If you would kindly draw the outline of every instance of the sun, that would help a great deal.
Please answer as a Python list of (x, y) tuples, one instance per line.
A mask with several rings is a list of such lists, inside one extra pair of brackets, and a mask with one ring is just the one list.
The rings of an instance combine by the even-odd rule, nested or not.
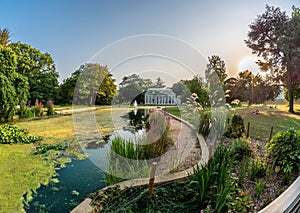
[(257, 58), (253, 56), (249, 56), (242, 58), (242, 59), (239, 64), (239, 72), (241, 72), (247, 70), (251, 71), (254, 75), (255, 75), (261, 72), (260, 71), (260, 70), (258, 65), (256, 64)]

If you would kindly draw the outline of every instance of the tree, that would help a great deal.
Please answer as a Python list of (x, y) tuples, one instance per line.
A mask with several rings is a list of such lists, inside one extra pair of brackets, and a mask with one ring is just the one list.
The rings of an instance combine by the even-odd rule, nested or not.
[(182, 80), (178, 82), (173, 84), (172, 87), (173, 92), (177, 95), (175, 96), (178, 96), (182, 94), (185, 88), (184, 82)]
[(209, 106), (209, 103), (208, 90), (204, 85), (202, 78), (199, 76), (194, 76), (193, 79), (189, 80), (185, 80), (183, 81), (186, 88), (183, 92), (183, 94), (186, 94), (181, 98), (186, 98), (190, 96), (190, 95), (194, 93), (197, 94), (198, 98), (195, 100), (199, 103), (204, 107), (205, 106)]
[(214, 70), (217, 74), (221, 83), (224, 83), (225, 79), (227, 78), (225, 62), (218, 56), (217, 55), (213, 55), (210, 59), (210, 57), (208, 57), (210, 67), (211, 65), (212, 70)]
[(254, 103), (259, 104), (264, 102), (267, 100), (272, 100), (278, 96), (280, 92), (280, 87), (272, 84), (273, 83), (268, 76), (264, 77), (258, 74), (254, 76), (251, 71), (247, 70), (239, 73), (237, 78), (231, 78), (227, 79), (224, 83), (225, 89), (230, 91), (228, 100), (226, 101), (230, 103), (233, 99), (238, 99), (241, 101), (249, 101), (249, 105)]
[(74, 90), (76, 86), (76, 84), (80, 74), (80, 72), (81, 71), (77, 70), (73, 73), (72, 73), (71, 77), (68, 78), (63, 80), (59, 87), (59, 98), (58, 102), (61, 104), (72, 104), (72, 102), (74, 94)]
[(11, 50), (17, 55), (16, 59), (17, 63), (15, 71), (28, 78), (29, 88), (29, 99), (32, 104), (38, 99), (45, 103), (49, 100), (56, 100), (58, 95), (58, 90), (59, 86), (58, 83), (58, 79), (59, 75), (55, 68), (54, 61), (49, 53), (43, 53), (27, 44), (23, 44), (19, 42), (17, 43), (11, 43), (10, 46)]
[(98, 64), (88, 63), (80, 66), (79, 70), (74, 71), (80, 73), (76, 85), (74, 92), (73, 101), (75, 101), (75, 104), (86, 104), (90, 106), (96, 104), (96, 100), (98, 104), (109, 104), (110, 102), (116, 94), (116, 87), (114, 83), (115, 80), (113, 79), (106, 66), (102, 66)]
[(248, 47), (252, 49), (252, 52), (262, 58), (262, 59), (258, 61), (258, 65), (265, 71), (270, 70), (273, 76), (273, 80), (282, 81), (288, 90), (289, 96), (289, 112), (294, 113), (293, 103), (294, 105), (294, 85), (298, 82), (294, 78), (298, 66), (297, 61), (300, 56), (300, 16), (299, 9), (295, 7), (292, 8), (293, 12), (291, 17), (288, 17), (285, 12), (283, 12), (278, 8), (273, 7), (266, 5), (266, 9), (264, 13), (258, 16), (256, 20), (250, 26), (250, 30), (248, 33), (248, 39), (244, 41)]
[(21, 110), (24, 110), (25, 104), (27, 100), (28, 96), (28, 88), (27, 79), (15, 72), (16, 66), (16, 57), (14, 53), (11, 49), (0, 46), (0, 122), (4, 122), (11, 121), (14, 115), (16, 106), (21, 103)]
[(164, 81), (159, 77), (156, 79), (156, 81), (153, 87), (158, 88), (164, 88), (166, 86)]
[(118, 96), (119, 102), (124, 103), (132, 102), (135, 100), (139, 103), (144, 103), (144, 95), (148, 88), (153, 87), (155, 86), (151, 80), (152, 79), (145, 79), (136, 74), (132, 74), (132, 75), (122, 77), (122, 81), (119, 85), (120, 87), (118, 92)]
[(11, 37), (10, 32), (7, 28), (5, 28), (1, 30), (0, 28), (0, 45), (2, 45), (4, 47), (8, 46), (11, 41), (10, 38)]

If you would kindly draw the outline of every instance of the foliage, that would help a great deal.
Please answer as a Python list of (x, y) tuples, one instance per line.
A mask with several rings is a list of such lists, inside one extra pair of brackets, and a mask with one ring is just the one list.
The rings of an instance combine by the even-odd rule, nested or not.
[(241, 115), (236, 115), (236, 114), (232, 117), (231, 122), (232, 123), (227, 125), (226, 133), (225, 131), (224, 135), (228, 137), (237, 138), (242, 137), (244, 132), (245, 132), (244, 121)]
[(47, 101), (46, 108), (47, 106), (47, 114), (48, 116), (53, 115), (55, 114), (54, 105), (52, 100), (48, 100), (50, 101)]
[(210, 105), (207, 88), (204, 85), (202, 78), (199, 76), (194, 76), (193, 79), (189, 80), (184, 80), (183, 82), (186, 87), (184, 91), (183, 90), (182, 99), (183, 101), (181, 102), (185, 102), (185, 99), (189, 97), (193, 94), (196, 94), (198, 98), (196, 100), (201, 106), (205, 107), (210, 106)]
[(37, 99), (36, 99), (34, 108), (35, 112), (35, 116), (36, 116), (38, 117), (43, 116), (43, 110), (44, 106), (42, 102)]
[(67, 144), (44, 144), (42, 145), (37, 147), (31, 152), (36, 155), (37, 154), (43, 154), (49, 151), (50, 150), (65, 150), (67, 148)]
[(209, 63), (208, 67), (209, 66), (211, 66), (212, 70), (214, 70), (217, 74), (221, 83), (223, 83), (227, 77), (226, 70), (225, 62), (218, 56), (216, 55), (211, 56), (213, 57), (208, 57)]
[(255, 188), (254, 196), (259, 198), (262, 193), (264, 190), (266, 186), (266, 181), (262, 179), (260, 180), (257, 182), (256, 181)]
[(228, 208), (227, 204), (229, 196), (231, 192), (231, 188), (230, 167), (231, 163), (230, 156), (230, 150), (225, 147), (226, 146), (219, 145), (215, 153), (214, 152), (214, 157), (210, 159), (205, 167), (201, 168), (196, 168), (193, 174), (189, 177), (190, 181), (189, 186), (195, 195), (193, 200), (197, 200), (200, 209), (206, 207), (209, 203), (215, 212), (221, 212)]
[(8, 46), (11, 41), (10, 39), (11, 35), (9, 29), (5, 28), (4, 29), (0, 29), (0, 45), (4, 46), (2, 47)]
[(267, 175), (268, 167), (267, 163), (262, 159), (255, 161), (252, 162), (249, 172), (249, 176), (250, 180), (254, 181), (257, 178), (261, 178)]
[(1, 126), (0, 127), (0, 143), (3, 144), (27, 144), (35, 142), (41, 140), (41, 137), (37, 136), (30, 136), (28, 135), (28, 131), (24, 129), (20, 129), (15, 126), (14, 126), (6, 124)]
[(173, 92), (177, 95), (177, 96), (182, 95), (183, 92), (185, 88), (184, 82), (182, 80), (178, 82), (173, 84), (172, 87)]
[(246, 157), (250, 157), (251, 156), (253, 152), (252, 148), (248, 139), (241, 138), (236, 138), (232, 144), (231, 149), (231, 154), (234, 160), (240, 161)]
[(90, 106), (96, 104), (110, 104), (113, 98), (116, 93), (116, 86), (114, 83), (115, 80), (113, 79), (106, 66), (102, 66), (99, 64), (87, 63), (80, 66), (79, 70), (74, 72), (78, 74), (76, 74), (74, 77), (79, 74), (75, 89), (73, 96), (73, 104), (80, 105), (88, 105)]
[(229, 91), (229, 97), (227, 98), (227, 102), (230, 103), (234, 100), (237, 99), (243, 102), (247, 101), (251, 104), (258, 104), (263, 103), (268, 100), (274, 100), (280, 93), (280, 87), (275, 85), (270, 76), (268, 75), (264, 77), (258, 74), (254, 75), (250, 70), (246, 70), (238, 74), (237, 78), (232, 77), (226, 80), (225, 80), (224, 84), (225, 88)]
[(16, 90), (14, 87), (15, 75), (16, 77), (15, 68), (16, 62), (15, 58), (15, 54), (9, 49), (0, 47), (0, 122), (5, 122), (10, 121), (14, 118), (13, 117), (15, 111), (15, 107), (18, 103), (16, 97)]
[(275, 171), (280, 171), (284, 173), (284, 174), (288, 174), (292, 172), (293, 171), (299, 171), (300, 169), (300, 134), (294, 129), (291, 128), (286, 131), (277, 133), (272, 139), (271, 141), (266, 144), (267, 151), (272, 164), (272, 167), (275, 168)]
[(154, 86), (154, 83), (149, 79), (145, 79), (136, 74), (131, 74), (133, 75), (125, 76), (122, 78), (122, 82), (118, 85), (120, 86), (118, 93), (118, 101), (121, 103), (130, 103), (136, 100), (138, 104), (139, 103), (143, 103), (145, 102), (144, 97), (144, 95), (147, 89)]
[(159, 77), (155, 80), (157, 81), (155, 82), (153, 87), (156, 88), (164, 88), (166, 86), (164, 81)]
[(290, 99), (289, 102), (289, 112), (293, 113), (294, 111), (293, 107), (294, 101), (294, 86), (296, 78), (293, 78), (295, 73), (299, 74), (299, 66), (297, 61), (299, 60), (300, 52), (298, 47), (300, 39), (300, 15), (296, 11), (300, 9), (294, 7), (292, 8), (293, 12), (291, 17), (287, 16), (286, 12), (282, 12), (280, 8), (276, 8), (272, 6), (266, 5), (265, 12), (257, 17), (255, 21), (250, 25), (250, 29), (247, 40), (245, 42), (248, 47), (252, 49), (252, 52), (258, 55), (258, 56), (263, 59), (258, 61), (258, 65), (265, 71), (271, 71), (274, 81), (283, 82), (288, 90)]
[(235, 188), (235, 192), (233, 194), (230, 198), (229, 207), (229, 211), (234, 212), (244, 213), (248, 212), (248, 211), (252, 204), (252, 199), (251, 201), (247, 193), (243, 191), (237, 187), (233, 187)]
[(29, 89), (29, 99), (32, 104), (38, 99), (45, 103), (48, 100), (56, 100), (58, 93), (58, 79), (59, 75), (55, 68), (54, 61), (49, 53), (42, 53), (37, 49), (32, 47), (28, 44), (18, 43), (11, 43), (10, 46), (11, 50), (15, 53), (17, 62), (16, 67), (16, 72), (23, 76), (28, 78)]

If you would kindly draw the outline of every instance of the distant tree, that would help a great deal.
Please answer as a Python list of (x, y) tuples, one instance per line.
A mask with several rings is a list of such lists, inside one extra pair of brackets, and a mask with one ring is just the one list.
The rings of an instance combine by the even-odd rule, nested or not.
[(57, 101), (61, 104), (72, 104), (74, 94), (74, 90), (76, 86), (76, 84), (80, 74), (80, 72), (81, 71), (77, 70), (73, 73), (72, 73), (71, 77), (68, 78), (63, 80), (63, 81), (59, 86), (59, 101)]
[(229, 93), (229, 97), (226, 101), (230, 103), (233, 99), (238, 99), (241, 101), (248, 101), (250, 105), (254, 103), (258, 104), (263, 103), (268, 100), (273, 100), (279, 95), (280, 91), (280, 87), (272, 84), (274, 83), (269, 80), (268, 76), (263, 78), (260, 74), (253, 75), (251, 71), (247, 70), (239, 73), (237, 78), (231, 78), (227, 79), (224, 83), (225, 89), (230, 91)]
[(8, 46), (11, 41), (10, 39), (11, 35), (9, 30), (6, 28), (2, 29), (0, 29), (0, 45), (2, 45), (4, 47)]
[(173, 92), (178, 96), (182, 94), (185, 88), (184, 82), (182, 80), (178, 82), (173, 84), (172, 87)]
[(245, 40), (246, 45), (251, 48), (253, 52), (263, 59), (258, 61), (258, 65), (265, 71), (270, 70), (273, 75), (273, 79), (284, 83), (284, 84), (288, 90), (289, 96), (289, 112), (294, 113), (293, 103), (294, 105), (294, 98), (295, 84), (298, 83), (295, 77), (300, 72), (297, 72), (299, 65), (297, 62), (300, 56), (300, 15), (299, 8), (293, 7), (292, 17), (288, 17), (285, 12), (283, 12), (278, 8), (266, 5), (265, 12), (257, 17), (257, 19), (250, 25), (250, 29), (247, 40)]
[(208, 57), (209, 63), (210, 67), (211, 65), (212, 70), (214, 70), (217, 74), (221, 83), (223, 83), (227, 77), (226, 70), (225, 62), (218, 56), (216, 55), (211, 56), (213, 57)]
[(115, 80), (113, 79), (106, 66), (102, 66), (98, 64), (89, 63), (81, 65), (78, 71), (74, 71), (80, 73), (80, 77), (79, 75), (74, 92), (76, 96), (73, 94), (73, 101), (75, 101), (75, 104), (86, 104), (90, 106), (96, 104), (94, 103), (103, 105), (106, 104), (110, 104), (110, 103), (117, 91), (114, 82)]
[(155, 80), (157, 81), (155, 82), (153, 87), (158, 88), (164, 88), (166, 86), (164, 81), (159, 77)]
[[(186, 94), (182, 97), (185, 98), (190, 97), (193, 93), (197, 94), (198, 98), (196, 101), (202, 105), (204, 108), (204, 106), (208, 106), (210, 105), (207, 88), (204, 85), (204, 83), (201, 77), (199, 76), (194, 76), (193, 79), (189, 80), (185, 80), (183, 81), (185, 86), (186, 86), (186, 90), (184, 90), (183, 94)], [(185, 97), (186, 96), (188, 97)]]
[(149, 79), (145, 79), (136, 74), (131, 74), (133, 75), (125, 76), (123, 77), (122, 81), (119, 85), (120, 87), (118, 93), (118, 98), (119, 102), (124, 103), (132, 102), (135, 100), (139, 103), (144, 103), (144, 95), (148, 88), (153, 87), (155, 87), (154, 86), (153, 82)]

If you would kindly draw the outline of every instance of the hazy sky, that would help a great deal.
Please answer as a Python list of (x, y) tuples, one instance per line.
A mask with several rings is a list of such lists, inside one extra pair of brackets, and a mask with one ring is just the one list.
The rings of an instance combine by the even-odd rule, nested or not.
[[(255, 20), (256, 16), (264, 12), (266, 4), (278, 6), (290, 14), (292, 5), (299, 6), (299, 0), (198, 0), (43, 0), (28, 0), (24, 1), (18, 0), (1, 0), (0, 28), (7, 28), (12, 32), (12, 42), (20, 41), (26, 43), (44, 52), (49, 52), (53, 58), (60, 76), (60, 81), (67, 77), (81, 65), (87, 62), (99, 51), (112, 43), (124, 38), (144, 34), (160, 34), (177, 38), (186, 42), (201, 53), (204, 58), (217, 53), (226, 63), (228, 74), (235, 75), (241, 69), (247, 68), (247, 56), (251, 56), (251, 50), (243, 43), (249, 29), (248, 25)], [(166, 72), (176, 76), (171, 69), (164, 68)], [(131, 61), (130, 65), (134, 67), (134, 61)], [(254, 66), (249, 64), (250, 68)]]

